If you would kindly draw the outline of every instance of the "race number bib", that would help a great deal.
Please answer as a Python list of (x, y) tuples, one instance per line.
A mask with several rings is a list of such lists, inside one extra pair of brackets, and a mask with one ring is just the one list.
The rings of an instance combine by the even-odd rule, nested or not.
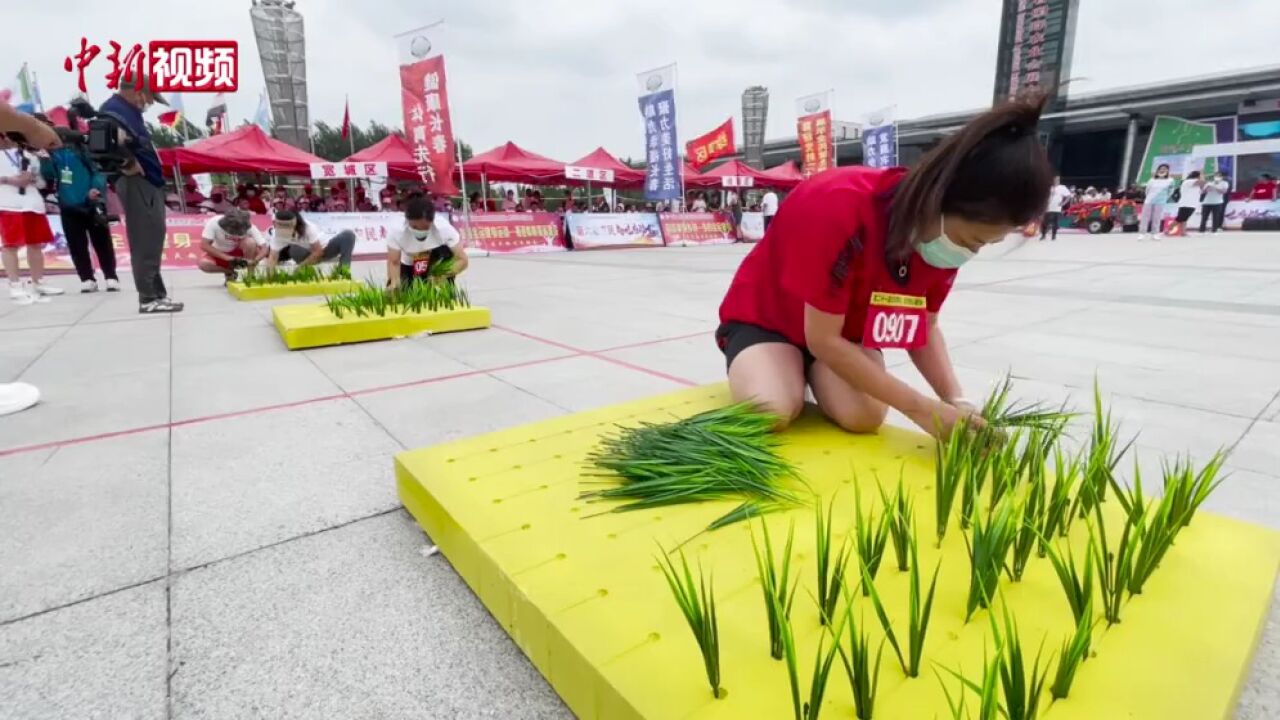
[(927, 306), (925, 297), (879, 292), (872, 292), (862, 336), (863, 347), (910, 349), (922, 347), (927, 343)]
[(431, 262), (429, 257), (423, 257), (419, 258), (415, 258), (412, 265), (413, 271), (413, 275), (416, 277), (422, 277), (428, 274)]

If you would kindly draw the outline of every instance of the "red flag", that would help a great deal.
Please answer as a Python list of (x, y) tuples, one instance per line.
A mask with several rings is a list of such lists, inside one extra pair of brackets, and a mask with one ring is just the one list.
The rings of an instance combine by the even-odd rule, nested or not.
[(411, 145), (416, 169), (423, 184), (431, 192), (450, 196), (457, 192), (453, 177), (455, 171), (454, 142), (449, 114), (447, 87), (443, 56), (438, 55), (410, 64), (400, 66), (400, 74), (406, 138)]
[(733, 119), (731, 117), (719, 126), (706, 134), (692, 140), (686, 144), (686, 157), (690, 165), (695, 169), (699, 169), (715, 159), (736, 153), (733, 129)]
[(344, 139), (349, 138), (350, 130), (349, 101), (348, 102), (344, 97), (344, 113), (341, 131), (341, 137)]

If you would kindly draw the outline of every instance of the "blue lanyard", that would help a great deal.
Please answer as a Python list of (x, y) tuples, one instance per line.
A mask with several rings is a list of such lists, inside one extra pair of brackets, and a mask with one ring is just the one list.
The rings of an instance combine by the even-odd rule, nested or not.
[(24, 157), (22, 150), (5, 150), (5, 155), (15, 168), (21, 171), (21, 165)]

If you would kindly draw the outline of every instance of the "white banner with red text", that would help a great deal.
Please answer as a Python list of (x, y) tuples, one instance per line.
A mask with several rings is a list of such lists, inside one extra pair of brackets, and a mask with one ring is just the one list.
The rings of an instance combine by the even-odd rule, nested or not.
[(665, 245), (657, 213), (631, 213), (593, 214), (575, 213), (566, 216), (567, 229), (574, 249), (584, 249), (614, 247), (648, 247)]

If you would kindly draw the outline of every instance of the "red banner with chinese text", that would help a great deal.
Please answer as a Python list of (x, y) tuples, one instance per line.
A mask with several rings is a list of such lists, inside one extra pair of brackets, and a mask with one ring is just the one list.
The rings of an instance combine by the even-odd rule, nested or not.
[(699, 170), (708, 163), (720, 157), (734, 154), (736, 150), (733, 129), (733, 119), (731, 117), (721, 125), (709, 132), (692, 140), (686, 144), (686, 157), (690, 165), (695, 169)]
[(833, 130), (830, 109), (821, 112), (799, 117), (797, 121), (798, 135), (802, 161), (802, 173), (806, 177), (834, 167), (833, 138)]
[[(161, 262), (163, 268), (195, 268), (202, 254), (201, 239), (204, 225), (215, 215), (183, 215), (175, 214), (166, 216), (166, 239)], [(55, 271), (73, 268), (60, 216), (54, 213), (47, 216), (53, 240), (45, 249), (46, 267)], [(121, 269), (129, 269), (131, 265), (126, 229), (123, 221), (110, 225), (111, 237), (117, 260), (117, 266)], [(271, 217), (264, 215), (253, 215), (250, 220), (263, 233), (271, 227)]]
[(449, 116), (445, 69), (442, 54), (400, 67), (405, 136), (413, 149), (414, 160), (421, 180), (430, 192), (449, 195), (458, 193), (453, 178), (455, 166), (454, 140)]
[(668, 213), (659, 215), (659, 221), (664, 241), (667, 246), (679, 246), (725, 244), (730, 244), (736, 241), (733, 224), (728, 212), (711, 212), (707, 213)]
[(454, 220), (468, 247), (480, 249), (492, 253), (525, 253), (562, 251), (567, 250), (561, 217), (557, 213), (543, 212), (524, 213), (508, 212), (492, 213), (471, 213), (469, 220), (456, 214)]

